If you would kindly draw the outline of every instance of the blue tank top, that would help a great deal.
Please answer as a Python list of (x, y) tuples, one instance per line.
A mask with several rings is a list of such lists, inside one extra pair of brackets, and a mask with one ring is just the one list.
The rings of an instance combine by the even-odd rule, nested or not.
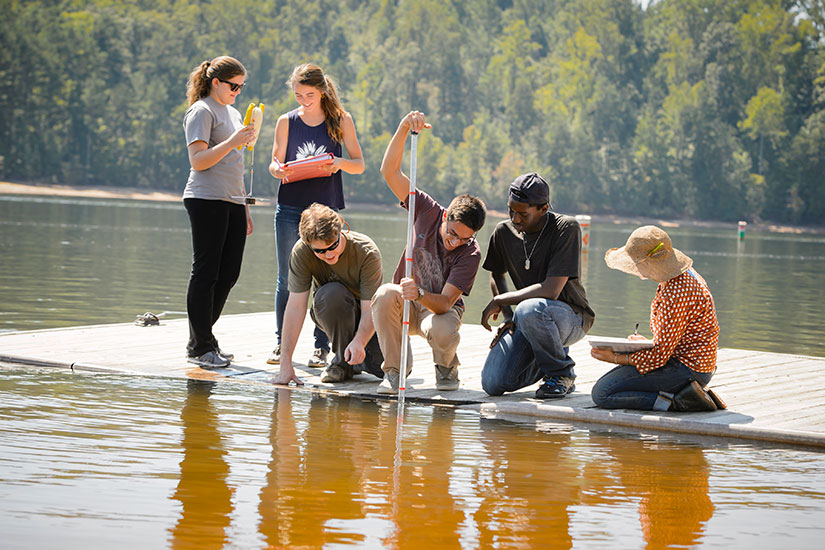
[[(280, 204), (304, 208), (315, 202), (340, 210), (345, 208), (342, 181), (342, 173), (340, 170), (328, 177), (314, 178), (280, 185), (278, 193), (278, 200)], [(317, 126), (309, 126), (303, 122), (296, 109), (288, 113), (289, 130), (285, 161), (287, 162), (329, 152), (338, 157), (342, 157), (342, 145), (332, 140), (327, 133), (327, 124), (323, 123)]]

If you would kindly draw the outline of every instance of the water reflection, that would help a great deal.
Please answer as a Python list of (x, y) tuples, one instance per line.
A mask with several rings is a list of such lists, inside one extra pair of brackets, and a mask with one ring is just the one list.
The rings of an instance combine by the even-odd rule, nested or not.
[(501, 421), (481, 418), (481, 439), (490, 462), (489, 467), (479, 468), (477, 485), (481, 504), (474, 517), (480, 532), (480, 542), (482, 547), (533, 548), (570, 548), (572, 544), (570, 525), (570, 512), (581, 499), (580, 464), (569, 451), (571, 440), (570, 434), (556, 433), (550, 436), (531, 430), (506, 424)]
[(293, 416), (291, 390), (278, 389), (271, 417), (270, 442), (272, 450), (265, 486), (261, 489), (259, 509), (260, 517), (259, 531), (270, 548), (314, 546), (346, 542), (341, 533), (326, 528), (326, 523), (331, 519), (344, 520), (358, 518), (361, 514), (359, 503), (351, 495), (357, 476), (353, 461), (353, 452), (358, 446), (360, 438), (358, 430), (349, 425), (347, 412), (339, 410), (348, 406), (350, 400), (336, 400), (315, 396), (311, 399), (301, 433)]
[(598, 439), (606, 456), (604, 460), (591, 461), (587, 464), (585, 477), (589, 482), (583, 502), (589, 505), (620, 507), (629, 502), (638, 502), (638, 522), (647, 548), (692, 547), (700, 543), (706, 526), (715, 511), (709, 495), (709, 480), (710, 468), (703, 449), (697, 446), (644, 442), (624, 437), (606, 437)]
[(385, 543), (390, 548), (425, 548), (429, 545), (438, 548), (452, 549), (461, 547), (459, 540), (459, 527), (464, 518), (464, 513), (458, 509), (451, 487), (455, 449), (453, 430), (455, 410), (436, 406), (429, 411), (429, 419), (423, 413), (414, 424), (407, 423), (395, 426), (404, 430), (401, 440), (401, 461), (395, 474), (398, 480), (389, 499), (392, 503), (390, 518), (394, 526), (392, 535)]
[(400, 438), (395, 404), (276, 390), (241, 384), (165, 380), (0, 370), (0, 526), (7, 547), (51, 548), (57, 531), (63, 548), (86, 548), (90, 546), (199, 548), (480, 548), (661, 547), (731, 546), (819, 548), (823, 533), (825, 453), (768, 447), (737, 446), (705, 448), (662, 436), (634, 437), (543, 422), (515, 423), (448, 408), (408, 404)]
[(187, 380), (187, 397), (180, 413), (183, 432), (182, 442), (183, 458), (180, 463), (180, 475), (178, 484), (172, 498), (180, 502), (182, 509), (178, 522), (170, 530), (172, 549), (201, 549), (222, 548), (227, 540), (227, 532), (233, 511), (232, 498), (234, 491), (226, 484), (230, 470), (221, 434), (218, 428), (218, 414), (210, 400), (216, 382), (197, 380)]

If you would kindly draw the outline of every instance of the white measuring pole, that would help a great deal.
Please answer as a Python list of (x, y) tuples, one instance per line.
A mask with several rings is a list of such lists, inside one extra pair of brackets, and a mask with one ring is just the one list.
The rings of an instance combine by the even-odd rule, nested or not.
[[(408, 204), (408, 219), (407, 238), (405, 252), (405, 277), (409, 279), (412, 275), (412, 256), (415, 232), (414, 227), (417, 157), (417, 144), (418, 134), (413, 132), (411, 138), (410, 178)], [(401, 357), (399, 371), (399, 386), (398, 390), (399, 410), (400, 415), (403, 408), (406, 388), (406, 367), (408, 360), (409, 325), (410, 311), (410, 300), (404, 300), (403, 308), (402, 325)]]

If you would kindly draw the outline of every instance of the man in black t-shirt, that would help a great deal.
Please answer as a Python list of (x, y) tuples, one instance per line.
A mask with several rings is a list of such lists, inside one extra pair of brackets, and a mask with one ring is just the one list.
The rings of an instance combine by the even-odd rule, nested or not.
[[(523, 388), (543, 379), (543, 383), (536, 391), (536, 398), (560, 398), (575, 390), (574, 361), (568, 356), (568, 346), (583, 338), (591, 327), (595, 316), (587, 301), (585, 291), (580, 281), (581, 230), (575, 218), (553, 212), (549, 200), (549, 186), (537, 173), (527, 173), (516, 178), (510, 186), (508, 204), (510, 220), (499, 223), (492, 234), (483, 268), (491, 272), (491, 286), (494, 296), (482, 312), (481, 325), (490, 330), (489, 319), (503, 315), (503, 320), (493, 341), (482, 372), (482, 386), (489, 395), (498, 395)], [(509, 275), (516, 289), (509, 290), (504, 274)]]

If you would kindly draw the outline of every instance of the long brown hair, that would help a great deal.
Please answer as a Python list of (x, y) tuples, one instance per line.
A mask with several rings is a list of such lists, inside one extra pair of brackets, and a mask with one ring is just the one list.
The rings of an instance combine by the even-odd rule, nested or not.
[(340, 144), (343, 140), (343, 132), (341, 124), (341, 120), (345, 112), (338, 95), (335, 83), (332, 78), (326, 75), (319, 66), (309, 63), (305, 63), (295, 67), (287, 83), (294, 90), (295, 83), (317, 88), (321, 93), (321, 105), (324, 112), (328, 135), (334, 141)]
[(204, 61), (195, 68), (190, 74), (187, 84), (186, 92), (189, 107), (197, 101), (209, 95), (211, 91), (211, 83), (213, 78), (217, 78), (227, 80), (238, 75), (246, 75), (246, 68), (236, 59), (229, 56), (220, 56), (208, 61)]

